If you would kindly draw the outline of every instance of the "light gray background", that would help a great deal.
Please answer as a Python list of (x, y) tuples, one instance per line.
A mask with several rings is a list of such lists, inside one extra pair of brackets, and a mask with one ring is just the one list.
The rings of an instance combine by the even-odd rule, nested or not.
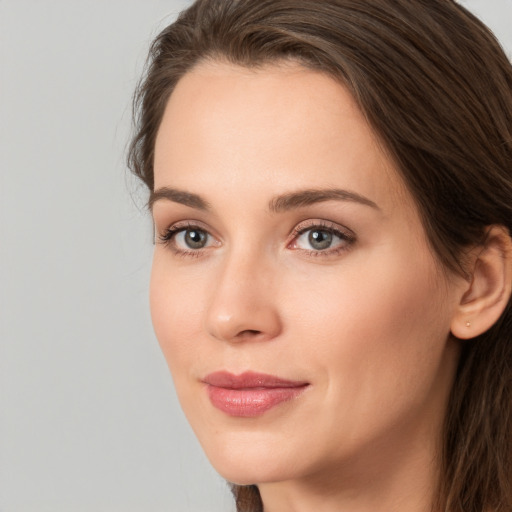
[[(188, 3), (182, 0), (0, 0), (0, 469), (0, 512), (204, 512), (226, 512), (234, 509), (225, 484), (209, 466), (179, 410), (168, 371), (151, 329), (147, 300), (147, 285), (152, 247), (150, 221), (139, 207), (145, 197), (125, 172), (124, 151), (130, 128), (130, 99), (151, 38)], [(491, 26), (506, 48), (512, 53), (512, 0), (470, 0), (463, 2)]]

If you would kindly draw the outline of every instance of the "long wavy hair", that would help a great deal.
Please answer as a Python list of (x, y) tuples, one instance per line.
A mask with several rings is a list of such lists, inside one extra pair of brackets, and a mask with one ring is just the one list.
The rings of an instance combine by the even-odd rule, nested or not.
[[(464, 8), (451, 0), (197, 0), (155, 39), (151, 47), (149, 59), (134, 99), (135, 131), (128, 155), (130, 170), (153, 190), (153, 162), (155, 139), (168, 98), (181, 77), (203, 60), (222, 60), (250, 68), (287, 58), (334, 77), (350, 91), (394, 163), (418, 207), (430, 244), (445, 267), (464, 274), (461, 256), (465, 247), (479, 243), (489, 225), (500, 224), (512, 231), (512, 66), (490, 30)], [(512, 511), (512, 309), (510, 301), (499, 321), (485, 334), (463, 343), (461, 357), (446, 416), (440, 478), (433, 510), (451, 512)], [(261, 512), (263, 508), (257, 486), (232, 486), (239, 512)]]

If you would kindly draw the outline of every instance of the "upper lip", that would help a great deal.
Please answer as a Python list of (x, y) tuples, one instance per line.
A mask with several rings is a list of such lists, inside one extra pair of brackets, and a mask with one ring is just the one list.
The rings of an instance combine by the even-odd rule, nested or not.
[(264, 388), (286, 388), (301, 387), (309, 384), (304, 381), (297, 381), (280, 378), (276, 376), (260, 373), (248, 371), (238, 375), (225, 371), (219, 371), (208, 374), (203, 380), (203, 382), (212, 386), (229, 389), (241, 389)]

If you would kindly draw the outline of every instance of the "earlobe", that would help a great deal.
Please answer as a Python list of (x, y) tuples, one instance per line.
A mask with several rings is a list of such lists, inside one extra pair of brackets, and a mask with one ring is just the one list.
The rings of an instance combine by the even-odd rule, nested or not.
[(462, 294), (451, 324), (451, 331), (454, 336), (461, 339), (470, 339), (482, 334), (492, 327), (500, 317), (505, 309), (510, 299), (512, 286), (512, 240), (508, 231), (505, 227), (496, 225), (489, 228), (484, 243), (478, 247), (472, 262), (472, 269), (470, 281)]

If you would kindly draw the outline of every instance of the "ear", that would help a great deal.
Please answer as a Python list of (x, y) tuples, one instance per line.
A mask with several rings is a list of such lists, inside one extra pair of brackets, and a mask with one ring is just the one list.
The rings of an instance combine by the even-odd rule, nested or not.
[(482, 245), (478, 246), (472, 260), (472, 272), (458, 304), (451, 323), (451, 334), (460, 339), (468, 339), (473, 338), (485, 332), (493, 326), (502, 314), (510, 300), (512, 285), (512, 240), (508, 231), (504, 226), (493, 225), (488, 229), (486, 238)]

